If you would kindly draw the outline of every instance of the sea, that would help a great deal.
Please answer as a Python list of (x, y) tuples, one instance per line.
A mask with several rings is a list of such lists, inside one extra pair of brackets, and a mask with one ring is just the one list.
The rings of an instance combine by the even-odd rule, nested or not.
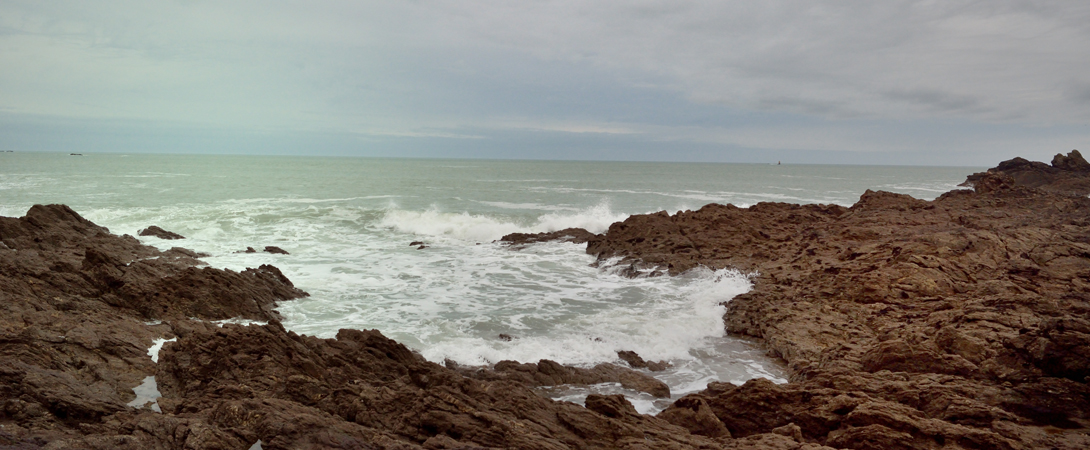
[[(270, 156), (4, 152), (0, 154), (0, 215), (19, 218), (34, 204), (62, 203), (116, 234), (133, 234), (153, 224), (186, 237), (181, 241), (139, 236), (141, 242), (166, 250), (176, 245), (212, 255), (202, 259), (213, 267), (238, 271), (268, 263), (277, 267), (311, 297), (279, 303), (284, 327), (299, 333), (331, 339), (341, 328), (376, 329), (437, 363), (483, 366), (506, 360), (530, 362), (546, 359), (586, 368), (602, 363), (623, 364), (616, 352), (630, 349), (646, 360), (666, 360), (672, 366), (663, 372), (646, 372), (671, 386), (672, 399), (659, 399), (612, 384), (544, 388), (541, 395), (579, 403), (590, 393), (623, 394), (643, 413), (656, 413), (681, 396), (704, 389), (712, 380), (739, 384), (758, 376), (783, 383), (788, 376), (782, 362), (768, 356), (759, 343), (724, 332), (725, 303), (752, 288), (751, 275), (733, 270), (696, 269), (675, 277), (625, 278), (607, 265), (597, 268), (583, 245), (557, 241), (516, 248), (497, 241), (506, 234), (544, 232), (577, 226), (599, 234), (633, 214), (694, 210), (711, 202), (747, 207), (762, 202), (853, 204), (866, 189), (890, 191), (932, 200), (984, 168), (769, 164), (551, 161)], [(263, 253), (264, 246), (278, 246), (290, 254)], [(251, 246), (257, 253), (239, 253)]]

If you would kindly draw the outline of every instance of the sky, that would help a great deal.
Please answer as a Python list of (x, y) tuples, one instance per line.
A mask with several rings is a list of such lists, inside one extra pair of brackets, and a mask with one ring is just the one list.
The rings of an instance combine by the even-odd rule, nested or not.
[(34, 1), (0, 1), (0, 150), (139, 153), (185, 153), (470, 158), (992, 166), (1015, 155), (1048, 162), (1055, 153), (1090, 149), (1090, 1), (1062, 1), (688, 1), (684, 0), (430, 1), (250, 1), (158, 0)]

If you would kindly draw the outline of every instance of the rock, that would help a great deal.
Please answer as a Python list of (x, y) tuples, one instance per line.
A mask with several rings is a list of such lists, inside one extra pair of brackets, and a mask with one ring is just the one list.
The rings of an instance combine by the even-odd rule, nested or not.
[(252, 247), (248, 247), (243, 251), (237, 251), (233, 253), (256, 253), (257, 251)]
[(579, 244), (586, 243), (589, 239), (599, 236), (581, 228), (569, 228), (556, 231), (539, 233), (513, 233), (503, 236), (499, 241), (512, 245), (520, 246), (528, 244), (552, 241), (557, 240)]
[(171, 240), (184, 239), (184, 236), (163, 229), (153, 225), (139, 231), (138, 234), (141, 236), (152, 236), (167, 240)]
[(264, 249), (265, 252), (275, 254), (288, 254), (290, 253), (278, 247), (274, 246), (266, 246)]
[(537, 363), (521, 363), (509, 360), (501, 361), (490, 369), (478, 369), (463, 371), (463, 375), (486, 381), (512, 381), (528, 387), (553, 386), (569, 384), (580, 385), (589, 385), (610, 382), (620, 383), (625, 388), (647, 393), (660, 398), (670, 397), (670, 390), (666, 384), (652, 377), (633, 370), (606, 363), (601, 364), (589, 369), (562, 365), (554, 361), (542, 359)]
[(510, 335), (501, 333), (501, 334), (498, 335), (498, 338), (503, 341), (510, 341), (514, 338)]
[(1059, 154), (1055, 155), (1051, 163), (1052, 166), (1058, 169), (1072, 171), (1090, 172), (1090, 164), (1086, 161), (1078, 150), (1073, 150), (1066, 156)]
[(677, 426), (685, 428), (694, 434), (715, 438), (722, 437), (731, 437), (730, 432), (718, 418), (701, 396), (687, 396), (675, 402), (657, 416)]
[(271, 265), (243, 274), (193, 267), (199, 254), (178, 247), (165, 252), (141, 244), (133, 236), (115, 236), (62, 205), (34, 205), (22, 219), (0, 217), (0, 239), (10, 251), (0, 252), (0, 337), (0, 410), (5, 430), (22, 429), (20, 437), (0, 442), (34, 442), (54, 448), (81, 447), (69, 439), (107, 447), (147, 444), (138, 437), (114, 438), (97, 437), (84, 442), (80, 436), (102, 432), (102, 423), (130, 420), (128, 403), (135, 398), (133, 390), (144, 378), (157, 372), (148, 352), (153, 340), (170, 334), (170, 326), (144, 324), (151, 319), (193, 317), (210, 320), (225, 319), (241, 314), (264, 319), (270, 313), (260, 305), (304, 295)]
[(646, 368), (654, 372), (663, 371), (670, 367), (670, 364), (664, 361), (646, 361), (636, 353), (632, 351), (617, 351), (618, 357), (634, 368)]
[[(643, 270), (619, 272), (639, 276), (652, 267), (672, 275), (698, 267), (731, 268), (750, 275), (754, 289), (729, 301), (724, 319), (728, 331), (761, 339), (772, 355), (784, 358), (792, 372), (790, 384), (778, 385), (755, 379), (740, 387), (714, 382), (705, 391), (682, 398), (692, 406), (703, 400), (734, 437), (735, 442), (786, 431), (795, 423), (805, 441), (846, 448), (924, 448), (956, 445), (963, 448), (1082, 448), (1090, 446), (1090, 438), (1081, 433), (1047, 431), (1082, 429), (1090, 418), (1089, 365), (1090, 345), (1090, 261), (1090, 198), (1070, 195), (1083, 176), (1081, 156), (1071, 155), (1051, 166), (1014, 159), (975, 179), (974, 190), (951, 191), (930, 202), (892, 193), (867, 191), (853, 207), (762, 203), (746, 208), (710, 204), (696, 211), (640, 215), (612, 225), (607, 233), (588, 242), (587, 250), (601, 266), (614, 261)], [(1017, 173), (1063, 174), (1040, 188), (1030, 187)], [(683, 415), (676, 401), (662, 416)]]
[(1071, 195), (1085, 196), (1090, 195), (1090, 165), (1077, 150), (1072, 150), (1068, 155), (1056, 154), (1050, 165), (1040, 162), (1033, 162), (1018, 157), (1002, 162), (995, 167), (985, 172), (976, 173), (968, 176), (962, 186), (976, 187), (987, 174), (1003, 174), (1009, 176), (1016, 185)]
[(424, 245), (424, 242), (420, 241), (414, 241), (410, 243), (409, 246), (419, 246)]

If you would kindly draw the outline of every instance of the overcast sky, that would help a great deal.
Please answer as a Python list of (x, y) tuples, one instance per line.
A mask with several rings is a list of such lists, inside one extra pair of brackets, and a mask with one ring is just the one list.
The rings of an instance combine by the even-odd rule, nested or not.
[(1047, 162), (1054, 153), (1090, 147), (1090, 1), (1071, 1), (607, 1), (180, 1), (128, 0), (29, 1), (0, 1), (0, 150), (287, 154), (501, 158), (906, 164), (990, 166), (1016, 155)]

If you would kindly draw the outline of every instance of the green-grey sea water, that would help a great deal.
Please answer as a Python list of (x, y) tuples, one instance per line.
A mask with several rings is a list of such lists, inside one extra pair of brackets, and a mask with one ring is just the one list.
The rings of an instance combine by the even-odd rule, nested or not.
[[(721, 303), (750, 288), (746, 276), (728, 271), (697, 271), (675, 278), (628, 279), (589, 264), (595, 259), (576, 244), (550, 243), (514, 250), (493, 241), (506, 234), (582, 227), (598, 233), (631, 214), (694, 209), (711, 202), (749, 206), (762, 201), (853, 204), (866, 189), (894, 191), (929, 200), (953, 188), (977, 168), (597, 162), (453, 160), (184, 155), (15, 153), (0, 153), (0, 216), (21, 216), (35, 203), (63, 203), (116, 234), (132, 234), (152, 224), (187, 236), (183, 242), (141, 236), (141, 242), (163, 248), (179, 245), (213, 255), (204, 259), (214, 267), (236, 270), (268, 263), (276, 266), (312, 297), (280, 305), (287, 328), (303, 333), (332, 338), (338, 328), (375, 328), (439, 363), (448, 358), (463, 364), (485, 364), (507, 359), (530, 361), (546, 358), (570, 364), (617, 362), (616, 350), (634, 350), (645, 358), (669, 360), (675, 368), (655, 375), (670, 384), (675, 396), (702, 389), (710, 380), (741, 382), (757, 376), (783, 382), (784, 370), (750, 343), (724, 335)], [(625, 391), (642, 412), (656, 411), (666, 403)], [(235, 253), (248, 247), (262, 248), (268, 244), (290, 251), (289, 255)], [(557, 398), (580, 400), (588, 389), (552, 390)], [(617, 385), (591, 388), (603, 392), (623, 392)], [(428, 248), (417, 250), (412, 241), (423, 241)], [(515, 336), (510, 342), (497, 338), (500, 333)]]

